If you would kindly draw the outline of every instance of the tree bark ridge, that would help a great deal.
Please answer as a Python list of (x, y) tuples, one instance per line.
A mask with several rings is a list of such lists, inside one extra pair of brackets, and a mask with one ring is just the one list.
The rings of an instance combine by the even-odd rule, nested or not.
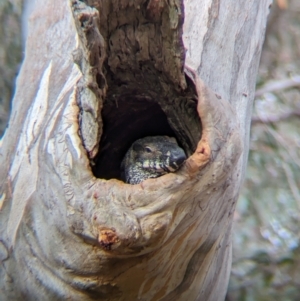
[[(69, 2), (49, 1), (37, 4), (32, 16), (26, 56), (19, 79), (10, 125), (0, 145), (0, 197), (1, 203), (0, 286), (4, 300), (22, 299), (35, 300), (96, 300), (203, 300), (212, 301), (224, 299), (231, 262), (231, 224), (245, 164), (245, 114), (250, 102), (239, 102), (236, 92), (246, 85), (250, 91), (252, 82), (246, 75), (234, 90), (227, 80), (215, 94), (208, 86), (212, 77), (225, 76), (225, 72), (217, 74), (221, 67), (229, 73), (230, 67), (217, 65), (213, 71), (202, 61), (199, 69), (189, 48), (185, 71), (191, 79), (184, 78), (184, 59), (176, 50), (176, 45), (181, 45), (180, 21), (182, 17), (182, 3), (175, 1), (161, 7), (154, 1), (147, 2), (145, 18), (156, 27), (164, 19), (173, 33), (170, 49), (175, 49), (171, 61), (167, 50), (163, 64), (159, 61), (149, 62), (145, 52), (133, 43), (131, 25), (126, 24), (126, 16), (121, 9), (137, 10), (144, 2), (94, 2), (94, 9), (76, 1)], [(147, 180), (137, 185), (128, 185), (116, 179), (107, 180), (95, 177), (91, 166), (96, 157), (105, 107), (122, 101), (130, 104), (144, 101), (155, 102), (165, 114), (171, 129), (190, 155), (183, 167), (178, 172)], [(215, 30), (224, 16), (224, 3), (206, 0), (203, 13), (215, 19), (208, 22)], [(238, 70), (252, 76), (263, 38), (248, 33), (249, 40), (254, 39), (257, 47), (250, 47), (250, 71)], [(119, 37), (127, 37), (117, 45), (125, 47), (119, 57), (109, 47), (113, 33)], [(105, 14), (114, 20), (113, 11), (125, 23), (101, 25)], [(209, 46), (214, 48), (213, 41), (205, 40), (201, 56), (202, 60)], [(183, 124), (175, 124), (181, 113), (195, 112), (185, 117)], [(262, 1), (260, 14), (255, 17), (262, 21), (266, 1)], [(234, 15), (243, 23), (247, 18), (247, 14)], [(247, 8), (251, 13), (257, 2), (253, 0)], [(88, 38), (89, 34), (97, 39), (94, 46)], [(232, 55), (239, 51), (226, 44)], [(100, 145), (100, 151), (110, 148), (109, 144)], [(163, 36), (156, 43), (168, 43)], [(212, 74), (198, 77), (206, 70)], [(245, 67), (245, 56), (239, 67)], [(117, 123), (117, 115), (109, 115)], [(204, 21), (199, 30), (208, 26)], [(224, 97), (224, 90), (231, 93)], [(176, 73), (170, 73), (175, 65)], [(239, 105), (244, 109), (240, 115)], [(28, 89), (27, 82), (33, 82)], [(116, 29), (111, 31), (104, 26)], [(125, 63), (133, 60), (132, 65)]]

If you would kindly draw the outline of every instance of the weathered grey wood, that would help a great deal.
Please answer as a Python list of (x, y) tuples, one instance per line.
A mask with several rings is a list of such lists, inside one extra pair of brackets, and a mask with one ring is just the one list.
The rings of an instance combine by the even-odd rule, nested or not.
[[(248, 149), (249, 127), (256, 75), (270, 0), (231, 1), (227, 0), (184, 1), (184, 5), (179, 1), (90, 1), (91, 8), (79, 1), (37, 0), (30, 19), (25, 59), (18, 80), (9, 127), (0, 143), (0, 257), (1, 261), (0, 276), (1, 300), (177, 300), (224, 300), (231, 264), (231, 222), (245, 168)], [(116, 179), (105, 180), (94, 177), (90, 164), (96, 163), (100, 137), (106, 133), (102, 123), (104, 116), (126, 119), (127, 111), (110, 110), (113, 101), (122, 102), (124, 97), (132, 105), (142, 101), (159, 105), (166, 114), (172, 130), (190, 155), (183, 168), (176, 173), (145, 181), (138, 185), (128, 185)], [(187, 51), (185, 60), (181, 38), (181, 29), (184, 9), (183, 41)], [(186, 81), (183, 70), (185, 64), (185, 72), (192, 80)], [(154, 51), (148, 41), (157, 43)], [(100, 152), (110, 144), (100, 145)], [(148, 53), (141, 45), (148, 45)]]

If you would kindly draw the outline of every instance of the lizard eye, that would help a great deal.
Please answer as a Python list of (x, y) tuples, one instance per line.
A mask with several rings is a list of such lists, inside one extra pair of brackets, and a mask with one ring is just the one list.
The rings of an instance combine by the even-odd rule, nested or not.
[(151, 153), (152, 151), (150, 147), (145, 147), (145, 151), (148, 153)]

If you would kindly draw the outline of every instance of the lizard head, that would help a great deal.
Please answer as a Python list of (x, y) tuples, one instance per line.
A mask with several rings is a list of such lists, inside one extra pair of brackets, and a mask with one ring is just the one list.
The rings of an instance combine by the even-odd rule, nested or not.
[(126, 182), (133, 184), (138, 183), (148, 178), (153, 178), (158, 177), (169, 172), (175, 172), (182, 164), (185, 160), (186, 156), (182, 148), (179, 147), (175, 139), (167, 136), (154, 136), (150, 137), (145, 137), (134, 142), (126, 154), (122, 163), (122, 167), (124, 171)]

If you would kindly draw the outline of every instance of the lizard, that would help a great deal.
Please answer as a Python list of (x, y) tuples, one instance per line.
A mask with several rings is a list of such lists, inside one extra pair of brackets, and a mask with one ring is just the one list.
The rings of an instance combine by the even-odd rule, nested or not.
[(149, 178), (156, 178), (170, 172), (176, 172), (186, 159), (186, 155), (184, 151), (177, 143), (176, 138), (165, 136), (149, 136), (136, 140), (127, 151), (121, 164), (121, 169), (124, 181), (130, 184), (137, 184)]

